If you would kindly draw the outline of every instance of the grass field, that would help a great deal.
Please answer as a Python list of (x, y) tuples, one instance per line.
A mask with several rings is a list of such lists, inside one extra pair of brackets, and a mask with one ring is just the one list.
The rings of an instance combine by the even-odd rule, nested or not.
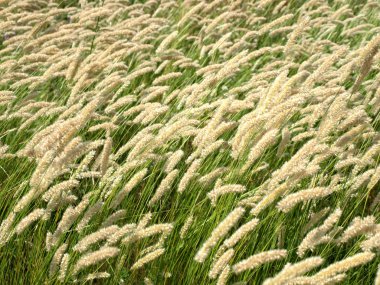
[(265, 0), (257, 1), (233, 0), (150, 0), (146, 1), (0, 0), (0, 284), (262, 284), (267, 285), (380, 284), (380, 29), (380, 2), (361, 0)]

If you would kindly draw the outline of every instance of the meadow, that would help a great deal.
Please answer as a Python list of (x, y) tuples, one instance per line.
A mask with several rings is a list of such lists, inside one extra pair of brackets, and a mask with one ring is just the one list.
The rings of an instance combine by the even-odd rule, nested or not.
[(380, 285), (380, 3), (376, 0), (148, 0), (144, 1), (122, 0), (0, 0), (0, 284), (200, 284), (326, 285), (337, 284)]

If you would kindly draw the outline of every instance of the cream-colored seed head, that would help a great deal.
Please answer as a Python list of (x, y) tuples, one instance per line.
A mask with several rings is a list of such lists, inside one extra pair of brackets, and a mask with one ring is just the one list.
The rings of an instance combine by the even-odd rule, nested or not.
[(97, 279), (105, 279), (110, 277), (111, 275), (107, 272), (93, 272), (95, 273), (90, 273), (86, 276), (85, 280), (88, 281), (94, 280)]
[(380, 232), (378, 232), (366, 240), (362, 242), (361, 247), (364, 251), (369, 251), (380, 248)]
[(229, 248), (234, 246), (245, 236), (250, 232), (258, 225), (259, 221), (259, 219), (252, 219), (252, 220), (246, 223), (239, 227), (237, 231), (232, 234), (229, 238), (224, 241), (223, 245)]
[(11, 228), (16, 216), (17, 215), (13, 212), (9, 214), (7, 218), (3, 220), (0, 226), (0, 246), (1, 246), (7, 242), (12, 235), (13, 234), (13, 230)]
[(69, 261), (70, 257), (68, 253), (65, 253), (62, 258), (61, 261), (60, 266), (58, 279), (62, 282), (64, 281), (66, 277), (69, 264)]
[(324, 260), (320, 257), (311, 257), (303, 260), (294, 264), (286, 264), (284, 268), (278, 274), (271, 278), (266, 279), (263, 284), (264, 285), (278, 285), (290, 283), (294, 280), (295, 277), (301, 276), (311, 270), (319, 266), (323, 263)]
[(223, 271), (223, 270), (227, 265), (233, 256), (235, 252), (233, 249), (229, 249), (218, 258), (214, 263), (210, 271), (209, 272), (209, 276), (211, 279), (215, 279), (219, 274), (219, 273)]
[(159, 53), (163, 52), (171, 43), (177, 36), (178, 35), (178, 31), (174, 31), (165, 38), (158, 47), (157, 46), (156, 52)]
[(152, 261), (162, 255), (165, 251), (165, 249), (161, 248), (162, 249), (158, 249), (148, 254), (141, 258), (132, 265), (131, 270), (136, 270), (140, 268), (147, 263), (151, 262)]
[(136, 173), (127, 183), (121, 191), (117, 193), (116, 198), (115, 196), (111, 204), (111, 207), (115, 209), (123, 200), (128, 193), (133, 190), (133, 188), (137, 186), (146, 175), (148, 171), (146, 168)]
[(100, 211), (103, 204), (101, 201), (100, 201), (90, 206), (88, 209), (84, 214), (82, 218), (77, 225), (76, 229), (79, 233), (83, 231), (88, 224), (91, 219)]
[(330, 187), (315, 187), (317, 188), (313, 188), (302, 190), (297, 192), (286, 196), (277, 204), (277, 208), (283, 212), (289, 212), (293, 207), (294, 209), (295, 205), (301, 202), (306, 202), (310, 200), (319, 199), (329, 195), (335, 190)]
[(353, 220), (348, 228), (343, 232), (341, 238), (340, 236), (339, 241), (340, 243), (344, 243), (353, 238), (359, 235), (364, 234), (370, 234), (375, 232), (377, 227), (376, 223), (375, 218), (374, 216), (368, 216), (364, 218), (362, 218), (358, 217), (353, 219)]
[(253, 255), (250, 257), (239, 262), (232, 266), (232, 269), (236, 275), (247, 270), (252, 269), (266, 263), (281, 259), (286, 257), (287, 255), (287, 251), (285, 250), (272, 250), (264, 252)]
[(192, 213), (186, 220), (180, 231), (180, 238), (183, 239), (184, 239), (187, 233), (194, 221), (194, 217)]
[(338, 274), (343, 273), (354, 267), (356, 267), (360, 265), (365, 264), (372, 260), (375, 256), (375, 254), (374, 253), (366, 252), (361, 252), (363, 253), (358, 253), (350, 257), (348, 257), (340, 261), (334, 263), (318, 272), (318, 273), (313, 276), (316, 278), (324, 278), (333, 277), (333, 276)]
[(67, 247), (68, 245), (64, 243), (57, 249), (50, 264), (49, 271), (49, 275), (52, 276), (55, 274), (58, 270), (64, 254), (67, 249)]
[(83, 252), (87, 250), (91, 245), (100, 241), (107, 238), (114, 233), (119, 230), (119, 226), (110, 226), (105, 228), (104, 228), (97, 231), (86, 236), (77, 243), (73, 248), (74, 251)]
[(177, 150), (177, 151), (171, 154), (168, 159), (164, 167), (166, 173), (170, 173), (174, 169), (181, 159), (183, 157), (184, 153), (182, 150)]
[(231, 268), (228, 264), (223, 270), (219, 276), (219, 277), (216, 284), (219, 285), (226, 285), (231, 271)]
[(298, 256), (302, 257), (308, 249), (313, 250), (317, 245), (331, 241), (333, 237), (329, 233), (334, 225), (337, 223), (343, 212), (338, 208), (326, 219), (322, 225), (316, 228), (309, 232), (298, 247), (297, 252)]
[(180, 181), (178, 187), (177, 191), (180, 193), (182, 193), (185, 191), (191, 180), (197, 173), (197, 172), (201, 165), (201, 160), (197, 159), (199, 160), (195, 160), (190, 166)]
[(220, 176), (227, 172), (228, 170), (228, 168), (224, 167), (219, 167), (221, 168), (216, 168), (216, 169), (203, 176), (199, 178), (199, 183), (203, 184), (203, 185), (207, 186), (213, 182)]
[(101, 228), (105, 228), (107, 227), (115, 224), (126, 215), (126, 210), (122, 209), (123, 210), (119, 210), (112, 214), (104, 220), (100, 227)]
[(132, 223), (133, 224), (126, 224), (121, 227), (115, 232), (114, 233), (107, 237), (107, 244), (109, 245), (113, 245), (117, 243), (124, 237), (128, 235), (130, 235), (134, 233), (136, 229), (136, 224)]
[(103, 260), (108, 259), (114, 257), (119, 253), (120, 249), (115, 247), (111, 247), (105, 246), (98, 250), (93, 252), (88, 253), (82, 256), (77, 262), (74, 267), (74, 274), (78, 274), (77, 273), (85, 268), (97, 263)]
[(151, 206), (158, 202), (164, 195), (169, 189), (172, 185), (174, 180), (178, 175), (179, 171), (177, 170), (173, 170), (162, 180), (155, 193), (149, 202), (150, 207)]
[(208, 197), (211, 201), (211, 203), (214, 207), (216, 204), (216, 202), (218, 198), (219, 197), (226, 194), (231, 193), (242, 193), (246, 190), (245, 186), (240, 185), (236, 184), (225, 184), (227, 185), (220, 186), (215, 188), (207, 194)]
[(17, 234), (21, 234), (24, 230), (34, 222), (41, 218), (45, 214), (45, 210), (43, 209), (37, 209), (33, 211), (23, 219), (20, 222), (16, 227), (15, 230)]
[(375, 285), (380, 285), (380, 264), (377, 271), (376, 278), (374, 284)]
[(202, 246), (200, 250), (197, 253), (194, 260), (201, 263), (205, 261), (205, 260), (209, 254), (210, 250), (216, 245), (218, 241), (224, 237), (229, 231), (239, 220), (245, 211), (243, 207), (239, 207), (230, 212), (229, 215), (212, 231), (211, 235)]
[(317, 223), (330, 211), (330, 207), (327, 207), (317, 212), (311, 214), (310, 217), (309, 222), (305, 225), (301, 231), (302, 235), (308, 231)]

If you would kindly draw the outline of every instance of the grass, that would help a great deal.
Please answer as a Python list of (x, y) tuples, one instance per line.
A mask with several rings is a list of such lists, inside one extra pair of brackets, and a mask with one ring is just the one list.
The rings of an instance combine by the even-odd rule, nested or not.
[[(355, 217), (374, 216), (379, 223), (379, 205), (371, 206), (379, 190), (379, 181), (371, 188), (366, 181), (352, 193), (348, 192), (366, 170), (379, 170), (380, 151), (375, 149), (369, 163), (362, 156), (379, 143), (379, 102), (380, 58), (375, 47), (372, 64), (357, 93), (352, 93), (352, 86), (363, 70), (361, 58), (372, 41), (378, 39), (380, 6), (374, 1), (263, 1), (221, 2), (208, 11), (206, 5), (179, 26), (179, 22), (198, 1), (130, 1), (80, 1), (45, 2), (23, 1), (4, 1), (0, 2), (0, 71), (0, 220), (5, 221), (28, 192), (39, 188), (31, 185), (31, 177), (44, 162), (43, 154), (53, 150), (56, 160), (70, 152), (65, 147), (76, 138), (82, 138), (84, 151), (68, 155), (68, 163), (63, 163), (64, 173), (49, 173), (50, 163), (39, 179), (53, 178), (46, 190), (63, 181), (77, 178), (80, 186), (62, 192), (76, 196), (77, 200), (66, 204), (61, 201), (46, 220), (40, 219), (18, 235), (14, 230), (18, 223), (36, 208), (48, 208), (40, 193), (17, 213), (9, 229), (0, 225), (0, 284), (143, 284), (148, 277), (154, 284), (217, 284), (207, 276), (215, 256), (224, 240), (219, 240), (204, 263), (194, 261), (195, 255), (219, 223), (246, 198), (255, 197), (259, 203), (285, 181), (292, 183), (283, 195), (318, 186), (331, 186), (333, 177), (340, 175), (338, 190), (324, 198), (300, 203), (286, 214), (275, 208), (280, 196), (258, 214), (259, 224), (234, 246), (235, 253), (229, 266), (260, 252), (282, 248), (288, 251), (287, 257), (237, 274), (230, 273), (227, 284), (262, 284), (266, 279), (275, 275), (288, 263), (295, 263), (312, 256), (324, 257), (323, 265), (305, 274), (310, 277), (321, 269), (362, 251), (360, 244), (378, 229), (357, 236), (342, 245), (335, 242)], [(174, 227), (162, 245), (165, 253), (136, 271), (130, 269), (148, 247), (159, 241), (159, 235), (115, 245), (121, 251), (114, 257), (103, 260), (74, 274), (75, 264), (83, 254), (74, 251), (73, 247), (85, 236), (96, 231), (105, 219), (121, 208), (126, 213), (116, 224), (121, 227), (126, 224), (137, 223), (149, 212), (153, 215), (148, 225), (169, 223)], [(333, 228), (341, 231), (329, 242), (323, 243), (300, 258), (296, 250), (306, 235), (302, 230), (309, 221), (310, 214), (326, 207), (343, 210), (342, 216)], [(152, 101), (168, 106), (168, 110), (144, 124), (133, 121), (139, 114), (123, 115), (129, 108), (140, 105), (146, 89), (153, 86), (154, 78), (172, 72), (182, 72), (181, 76), (162, 83), (170, 89)], [(67, 207), (78, 205), (86, 193), (91, 193), (88, 209), (101, 200), (103, 206), (91, 219), (83, 232), (77, 232), (76, 226), (84, 215), (83, 210), (51, 250), (46, 249), (47, 232), (54, 233)], [(185, 160), (196, 151), (203, 151), (196, 140), (211, 138), (218, 126), (233, 121), (233, 126), (210, 141), (205, 140), (203, 150), (219, 138), (225, 141), (224, 147), (206, 155), (183, 193), (177, 193), (178, 185), (190, 166)], [(152, 140), (137, 156), (141, 163), (124, 171), (131, 149), (115, 160), (112, 155), (144, 129), (155, 124), (164, 124), (151, 132)], [(206, 194), (214, 189), (216, 179), (209, 185), (200, 184), (199, 179), (219, 167), (226, 167), (227, 172), (219, 177), (223, 184), (239, 184), (247, 187), (243, 194), (229, 193), (219, 197), (214, 208)], [(147, 205), (165, 176), (164, 167), (170, 153), (180, 149), (185, 153), (176, 167), (180, 172), (166, 194), (152, 208)], [(380, 259), (377, 254), (370, 262), (345, 272), (347, 276), (340, 284), (373, 284)], [(236, 59), (264, 47), (285, 47), (291, 32), (271, 33), (282, 27), (291, 26), (292, 32), (300, 20), (308, 17), (310, 22), (299, 34), (291, 52), (269, 50), (244, 62)], [(245, 173), (240, 173), (251, 151), (265, 133), (274, 128), (280, 130), (275, 142), (267, 145)], [(56, 249), (63, 243), (68, 244), (69, 268), (63, 279), (59, 279), (60, 272), (48, 273)], [(134, 175), (145, 167), (149, 170), (146, 175), (115, 210), (110, 207), (116, 195)], [(290, 12), (294, 17), (275, 26), (268, 32), (253, 35), (230, 55), (226, 52), (249, 31), (258, 31), (265, 25)], [(90, 150), (95, 150), (95, 157), (87, 167), (97, 173), (96, 177), (80, 179), (75, 176), (78, 165)], [(182, 118), (197, 120), (195, 124), (176, 130), (161, 143), (154, 141), (164, 129)], [(112, 140), (111, 156), (106, 162), (107, 171), (116, 170), (108, 177), (99, 173), (104, 141), (109, 135)], [(295, 161), (295, 166), (284, 174), (280, 168), (297, 156), (304, 145), (315, 138), (316, 144), (313, 149)], [(135, 95), (136, 101), (121, 107), (115, 113), (107, 114), (104, 109), (121, 97)], [(307, 71), (306, 78), (316, 74), (316, 79), (307, 88), (304, 77), (297, 79), (280, 102), (279, 95), (288, 87), (287, 82), (303, 70)], [(166, 60), (169, 64), (160, 72), (150, 71), (125, 83), (126, 77), (146, 64), (155, 70)], [(32, 152), (27, 155), (20, 153), (34, 137), (51, 125), (55, 134), (47, 134), (37, 141)], [(30, 105), (37, 102), (54, 103), (22, 131), (18, 127), (43, 107)], [(64, 110), (48, 115), (48, 111), (55, 107), (70, 107), (70, 96), (79, 107), (66, 118), (59, 120)], [(333, 144), (355, 126), (366, 127), (340, 148)], [(53, 44), (40, 38), (66, 28), (71, 31), (67, 38), (52, 37), (57, 48), (45, 49)], [(80, 127), (60, 148), (56, 143), (62, 142), (71, 129), (58, 129), (73, 118)], [(276, 155), (284, 128), (290, 129), (291, 138), (281, 156)], [(246, 212), (228, 235), (253, 218), (249, 211), (256, 205), (244, 205)], [(176, 29), (178, 34), (163, 53), (157, 53), (156, 48)], [(180, 239), (181, 228), (191, 214), (195, 219), (184, 239)], [(240, 135), (247, 140), (239, 146), (239, 156), (232, 158), (233, 141)], [(211, 55), (206, 54), (219, 39), (230, 31), (232, 35)], [(106, 271), (111, 275), (105, 279), (86, 281), (87, 274)], [(308, 176), (301, 170), (311, 170), (312, 162), (329, 151), (333, 152), (316, 164), (320, 167)], [(101, 101), (86, 119), (82, 111), (94, 98)], [(111, 121), (116, 128), (90, 132), (89, 127)], [(204, 31), (213, 20), (226, 11), (237, 14), (226, 14), (208, 35)], [(253, 85), (235, 93), (224, 111), (220, 107), (234, 88), (246, 86)], [(208, 75), (197, 75), (197, 70), (215, 64), (222, 64)], [(72, 91), (87, 71), (88, 82), (83, 83), (77, 95), (72, 97)], [(28, 55), (47, 55), (35, 68)], [(357, 159), (354, 164), (340, 169), (336, 165), (350, 157)], [(133, 37), (149, 25), (152, 30), (135, 43)], [(348, 35), (342, 33), (361, 24), (373, 25)], [(342, 47), (347, 48), (338, 59), (330, 62), (329, 56)], [(310, 131), (315, 132), (309, 137), (294, 142), (292, 137)], [(74, 77), (69, 79), (66, 72), (74, 64), (78, 64)], [(148, 44), (147, 48), (130, 52), (130, 42), (136, 46)], [(105, 245), (104, 241), (93, 244), (90, 251), (94, 251)], [(33, 76), (37, 79), (15, 86), (20, 80)], [(285, 80), (276, 87), (280, 74), (287, 70)], [(163, 103), (176, 90), (181, 91), (172, 101)], [(332, 124), (329, 133), (322, 133), (325, 122)], [(144, 14), (148, 15), (130, 24), (122, 21), (139, 17)], [(107, 81), (112, 75), (118, 83), (111, 88)], [(13, 98), (2, 97), (1, 91), (12, 91)], [(61, 65), (51, 76), (47, 72), (48, 68)], [(181, 59), (191, 62), (192, 66), (177, 65)], [(99, 146), (91, 149), (85, 144), (99, 141)], [(94, 35), (80, 38), (83, 32), (94, 31)], [(344, 103), (335, 111), (331, 111), (339, 100)], [(318, 74), (318, 67), (325, 63), (327, 68)], [(194, 101), (189, 100), (194, 93), (200, 95)], [(144, 107), (149, 115), (155, 107)], [(115, 48), (112, 52), (105, 52), (113, 43)], [(229, 67), (221, 76), (218, 72), (224, 67)], [(75, 61), (81, 47), (86, 48)], [(279, 59), (278, 67), (269, 66)], [(111, 32), (121, 32), (122, 36), (114, 36)], [(36, 17), (24, 21), (25, 15)], [(55, 8), (58, 14), (48, 16)], [(214, 119), (217, 124), (207, 129)], [(113, 58), (121, 50), (126, 53)], [(317, 147), (326, 147), (320, 154)], [(353, 123), (344, 121), (351, 116)], [(1, 153), (2, 145), (9, 148)], [(333, 16), (340, 8), (342, 14)], [(340, 76), (344, 77), (338, 82), (333, 81)], [(28, 36), (16, 40), (18, 35)], [(266, 168), (256, 171), (266, 163)], [(322, 220), (312, 228), (322, 225)]]

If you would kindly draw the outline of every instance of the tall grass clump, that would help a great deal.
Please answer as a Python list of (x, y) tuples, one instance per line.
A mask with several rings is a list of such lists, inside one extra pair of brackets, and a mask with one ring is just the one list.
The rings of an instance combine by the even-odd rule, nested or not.
[(314, 0), (308, 1), (244, 0), (93, 0), (0, 0), (0, 284), (289, 284), (380, 284), (380, 3), (376, 0)]

